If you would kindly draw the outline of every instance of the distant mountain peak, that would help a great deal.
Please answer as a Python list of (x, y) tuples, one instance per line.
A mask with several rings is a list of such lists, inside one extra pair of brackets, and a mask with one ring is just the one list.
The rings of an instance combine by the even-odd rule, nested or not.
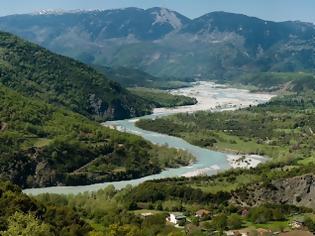
[(38, 43), (52, 51), (76, 58), (84, 63), (138, 68), (157, 76), (165, 77), (193, 77), (200, 75), (209, 78), (223, 78), (226, 74), (236, 74), (244, 70), (260, 70), (291, 71), (314, 70), (315, 26), (311, 23), (287, 21), (283, 22), (274, 22), (242, 14), (218, 11), (209, 13), (195, 19), (191, 19), (175, 11), (159, 7), (146, 9), (136, 8), (128, 8), (86, 11), (79, 10), (71, 11), (53, 10), (39, 11), (40, 16), (18, 15), (0, 17), (0, 30), (13, 33), (33, 42)]
[(171, 25), (175, 30), (182, 28), (183, 24), (177, 13), (166, 8), (153, 8), (148, 10), (152, 12), (150, 13), (153, 15), (155, 15), (155, 20), (152, 25), (159, 24), (163, 24), (167, 23)]

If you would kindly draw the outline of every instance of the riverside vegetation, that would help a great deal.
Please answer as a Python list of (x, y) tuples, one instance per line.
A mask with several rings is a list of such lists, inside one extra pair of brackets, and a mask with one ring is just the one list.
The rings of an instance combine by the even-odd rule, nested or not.
[[(291, 87), (287, 94), (273, 99), (269, 103), (236, 111), (218, 112), (220, 113), (199, 112), (192, 114), (180, 114), (152, 120), (141, 120), (136, 123), (141, 128), (180, 137), (195, 145), (221, 151), (232, 152), (240, 154), (255, 154), (269, 156), (271, 160), (255, 169), (245, 170), (240, 169), (228, 171), (213, 177), (197, 177), (190, 179), (181, 179), (156, 182), (151, 184), (157, 189), (163, 188), (159, 184), (163, 185), (168, 183), (172, 186), (184, 186), (210, 194), (224, 194), (218, 213), (223, 213), (220, 219), (214, 218), (211, 222), (218, 220), (222, 222), (213, 228), (217, 230), (227, 230), (230, 225), (226, 220), (234, 213), (241, 214), (236, 212), (229, 212), (230, 207), (236, 207), (237, 211), (244, 209), (250, 209), (248, 219), (242, 218), (242, 227), (247, 227), (258, 223), (265, 228), (276, 230), (282, 230), (287, 227), (293, 215), (298, 215), (302, 212), (312, 212), (315, 208), (312, 183), (315, 173), (314, 150), (315, 140), (314, 136), (315, 122), (315, 96), (313, 86), (308, 86), (314, 82), (314, 78), (310, 76), (301, 80), (290, 82), (297, 85)], [(300, 206), (299, 213), (288, 205)], [(310, 223), (309, 229), (314, 230), (314, 226)], [(149, 201), (156, 202), (152, 196)], [(304, 215), (309, 223), (308, 216)], [(274, 214), (274, 209), (279, 212)], [(254, 219), (253, 213), (258, 218)], [(219, 204), (214, 204), (217, 208)]]
[[(138, 121), (137, 125), (142, 128), (150, 130), (180, 137), (193, 144), (211, 149), (242, 154), (255, 154), (268, 156), (272, 159), (267, 163), (262, 165), (254, 171), (250, 170), (243, 170), (238, 173), (235, 180), (225, 187), (229, 190), (239, 187), (237, 179), (240, 178), (240, 185), (247, 184), (250, 179), (254, 182), (267, 181), (279, 178), (290, 177), (309, 173), (313, 173), (315, 165), (314, 158), (314, 149), (315, 141), (314, 137), (315, 121), (315, 105), (314, 101), (315, 95), (312, 90), (302, 90), (297, 93), (282, 96), (272, 99), (269, 103), (235, 111), (220, 112), (216, 113), (203, 112), (199, 112), (192, 114), (180, 114), (161, 118), (154, 120), (142, 120)], [(225, 176), (234, 176), (233, 170)], [(211, 186), (203, 186), (212, 192)], [(251, 178), (243, 178), (243, 176), (249, 174)]]

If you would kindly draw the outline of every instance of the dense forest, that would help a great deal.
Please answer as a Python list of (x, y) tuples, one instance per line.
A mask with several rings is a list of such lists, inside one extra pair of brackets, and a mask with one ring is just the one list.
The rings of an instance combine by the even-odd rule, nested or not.
[(153, 145), (136, 136), (122, 133), (101, 126), (80, 115), (54, 106), (38, 100), (25, 97), (5, 87), (0, 84), (0, 100), (2, 105), (0, 109), (0, 117), (1, 123), (0, 140), (1, 160), (0, 164), (1, 172), (1, 177), (6, 177), (15, 183), (25, 187), (40, 186), (49, 186), (59, 184), (73, 185), (136, 178), (159, 172), (164, 168), (187, 164), (195, 158), (183, 151)]
[[(165, 168), (188, 164), (195, 159), (186, 152), (153, 145), (136, 136), (122, 133), (101, 126), (90, 119), (98, 120), (127, 117), (137, 115), (143, 115), (156, 105), (152, 102), (132, 94), (114, 82), (108, 80), (103, 76), (92, 69), (78, 62), (52, 53), (35, 45), (23, 41), (9, 34), (1, 33), (0, 56), (1, 83), (0, 88), (0, 151), (1, 155), (0, 164), (0, 177), (8, 179), (22, 187), (39, 187), (57, 185), (78, 185), (136, 178), (159, 172)], [(108, 111), (113, 114), (104, 114)]]
[(53, 206), (46, 206), (34, 199), (33, 199), (22, 193), (20, 188), (8, 182), (4, 182), (0, 181), (0, 204), (1, 208), (0, 213), (0, 234), (5, 236), (18, 235), (46, 236), (61, 235), (86, 235), (93, 229), (87, 222), (83, 221), (75, 211), (69, 207), (61, 207), (57, 205)]
[(142, 99), (130, 93), (119, 85), (119, 84), (109, 80), (103, 75), (95, 70), (79, 62), (50, 52), (34, 44), (29, 43), (7, 33), (0, 33), (0, 67), (1, 83), (9, 87), (26, 95), (45, 100), (49, 103), (65, 107), (73, 111), (97, 120), (118, 119), (144, 115), (151, 111), (152, 106)]

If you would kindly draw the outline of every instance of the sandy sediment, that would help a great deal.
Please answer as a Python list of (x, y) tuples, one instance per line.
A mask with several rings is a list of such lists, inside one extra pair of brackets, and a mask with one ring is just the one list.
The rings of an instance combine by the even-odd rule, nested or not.
[(191, 87), (173, 90), (168, 91), (172, 94), (177, 95), (182, 95), (196, 98), (198, 102), (197, 104), (188, 106), (184, 106), (173, 108), (157, 108), (153, 110), (155, 115), (161, 114), (166, 115), (164, 114), (186, 113), (186, 112), (190, 113), (198, 111), (213, 111), (234, 110), (252, 105), (254, 106), (269, 101), (274, 95), (269, 94), (249, 93), (251, 91), (232, 88), (228, 88), (223, 86), (218, 86), (217, 84), (210, 82), (204, 82), (202, 81), (197, 83), (195, 86)]
[(240, 155), (228, 154), (227, 157), (227, 159), (232, 168), (241, 168), (245, 169), (254, 168), (258, 166), (258, 165), (267, 161), (267, 158), (262, 156), (256, 155)]

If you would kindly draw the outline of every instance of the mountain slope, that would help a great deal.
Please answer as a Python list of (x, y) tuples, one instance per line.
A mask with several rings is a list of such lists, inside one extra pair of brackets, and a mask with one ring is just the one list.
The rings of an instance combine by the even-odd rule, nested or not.
[(48, 236), (67, 235), (87, 235), (93, 229), (87, 222), (83, 221), (81, 217), (72, 209), (68, 207), (61, 207), (57, 205), (39, 203), (38, 201), (22, 193), (20, 188), (7, 182), (0, 181), (0, 204), (1, 208), (0, 213), (0, 235), (44, 235)]
[(246, 47), (255, 51), (259, 47), (264, 50), (269, 48), (279, 42), (288, 40), (295, 37), (306, 40), (312, 39), (314, 35), (314, 25), (300, 22), (282, 22), (278, 23), (270, 21), (266, 21), (255, 17), (249, 17), (245, 15), (222, 12), (213, 12), (193, 20), (190, 24), (186, 25), (181, 31), (184, 33), (195, 34), (200, 35), (211, 34), (215, 32), (228, 32), (237, 34), (244, 37)]
[(282, 179), (273, 181), (267, 185), (260, 184), (259, 186), (255, 185), (245, 187), (233, 193), (232, 202), (236, 202), (245, 206), (258, 206), (265, 203), (276, 204), (284, 204), (300, 206), (315, 209), (314, 195), (315, 193), (315, 176), (312, 174), (308, 174), (306, 175), (289, 178)]
[(149, 86), (154, 87), (155, 84), (161, 80), (161, 79), (139, 70), (122, 67), (115, 68), (111, 67), (103, 66), (94, 66), (96, 70), (97, 70), (118, 83), (125, 87), (145, 87)]
[(150, 105), (146, 104), (143, 100), (131, 94), (116, 83), (109, 80), (93, 69), (83, 64), (68, 58), (54, 54), (33, 44), (24, 41), (16, 37), (6, 33), (0, 33), (0, 72), (1, 76), (0, 80), (3, 84), (20, 92), (26, 95), (42, 99), (52, 104), (61, 105), (89, 117), (102, 120), (111, 119), (120, 119), (135, 116), (143, 115), (150, 111)]
[(129, 68), (123, 67), (111, 67), (95, 65), (92, 65), (96, 70), (103, 74), (107, 77), (110, 78), (125, 87), (143, 87), (163, 89), (174, 89), (183, 87), (190, 86), (190, 83), (195, 81), (194, 79), (184, 78), (174, 78), (162, 77), (162, 78), (154, 76), (143, 71), (136, 69)]
[(55, 52), (75, 58), (87, 63), (101, 66), (124, 67), (139, 69), (159, 77), (200, 77), (210, 79), (233, 79), (243, 73), (268, 72), (296, 72), (300, 71), (313, 72), (315, 67), (314, 50), (315, 25), (309, 23), (297, 22), (273, 22), (243, 15), (221, 12), (213, 12), (192, 20), (187, 18), (176, 12), (162, 8), (154, 8), (146, 10), (135, 8), (113, 10), (67, 13), (47, 13), (39, 15), (15, 15), (0, 18), (0, 29), (11, 32), (41, 45)]
[[(49, 37), (59, 37), (66, 32), (81, 32), (91, 39), (98, 41), (102, 41), (103, 39), (122, 38), (130, 36), (138, 40), (155, 40), (163, 38), (167, 34), (174, 30), (178, 30), (190, 20), (179, 13), (163, 8), (153, 8), (146, 10), (135, 8), (126, 8), (124, 9), (119, 9), (100, 11), (85, 11), (74, 13), (66, 13), (61, 14), (55, 13), (23, 15), (17, 15), (5, 17), (1, 23), (4, 30), (12, 30), (11, 25), (16, 33), (21, 32), (23, 36), (31, 40), (40, 41), (41, 44), (46, 45), (50, 43)], [(38, 30), (45, 28), (46, 32), (29, 32), (31, 28)]]
[(78, 114), (57, 107), (36, 99), (23, 96), (0, 84), (0, 179), (8, 179), (22, 187), (39, 187), (59, 185), (79, 185), (118, 180), (137, 178), (158, 172), (167, 167), (173, 167), (183, 164), (188, 164), (193, 158), (185, 152), (156, 146), (149, 143), (137, 136), (123, 133), (103, 127)]

